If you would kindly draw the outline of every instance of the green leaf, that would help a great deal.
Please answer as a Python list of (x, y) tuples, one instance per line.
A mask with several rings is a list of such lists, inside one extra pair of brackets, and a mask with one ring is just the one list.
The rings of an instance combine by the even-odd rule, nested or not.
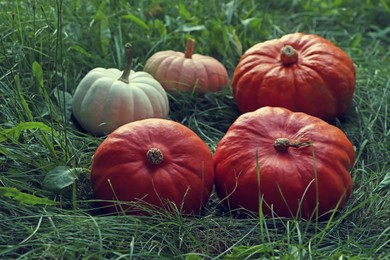
[(227, 255), (226, 254), (226, 259), (250, 259), (261, 258), (259, 259), (266, 257), (271, 256), (272, 252), (275, 252), (275, 249), (271, 246), (267, 244), (259, 244), (261, 245), (247, 246), (243, 246), (233, 247), (232, 251), (233, 252)]
[(60, 135), (56, 132), (49, 126), (41, 122), (22, 122), (17, 125), (17, 126), (7, 129), (4, 130), (0, 132), (0, 143), (5, 141), (9, 139), (14, 140), (18, 140), (22, 132), (28, 130), (32, 130), (37, 129), (43, 131), (52, 133), (58, 137), (60, 137)]
[(181, 26), (178, 30), (178, 31), (182, 32), (186, 32), (199, 31), (204, 30), (207, 28), (203, 25), (191, 25), (185, 24)]
[(162, 37), (166, 36), (167, 34), (167, 26), (160, 20), (157, 19), (152, 22), (150, 22), (153, 26), (154, 30), (156, 30), (158, 34)]
[(58, 105), (62, 110), (64, 113), (66, 117), (66, 120), (69, 121), (71, 117), (72, 109), (72, 104), (73, 98), (71, 94), (65, 91), (56, 88), (53, 90), (53, 94), (56, 100)]
[(43, 181), (42, 185), (45, 190), (47, 190), (51, 191), (55, 193), (60, 193), (66, 188), (70, 186), (78, 179), (78, 175), (83, 172), (84, 172), (84, 168), (72, 168), (65, 166), (58, 166), (48, 172), (45, 177)]
[(48, 205), (52, 206), (54, 205), (58, 205), (58, 203), (54, 201), (50, 200), (46, 198), (41, 198), (34, 195), (28, 194), (20, 191), (15, 188), (4, 187), (0, 187), (0, 196), (3, 197), (7, 197), (12, 199), (15, 200), (21, 204), (38, 205)]
[(23, 109), (25, 113), (28, 120), (31, 121), (33, 120), (33, 117), (30, 109), (27, 102), (26, 101), (23, 96), (22, 91), (21, 83), (19, 74), (18, 74), (14, 77), (16, 88), (18, 93), (19, 99), (23, 107)]
[(360, 44), (363, 39), (363, 37), (361, 33), (358, 33), (354, 35), (353, 36), (351, 39), (350, 45), (352, 48), (356, 48), (359, 47)]
[(236, 1), (232, 1), (228, 3), (225, 6), (226, 12), (225, 10), (227, 20), (227, 24), (229, 24), (230, 26), (233, 16), (234, 12), (235, 13), (237, 6)]
[(380, 0), (380, 2), (384, 7), (386, 11), (390, 13), (390, 7), (386, 2), (385, 0)]
[(73, 45), (69, 47), (69, 50), (73, 50), (89, 58), (93, 56), (87, 51), (85, 49), (78, 45)]
[(236, 32), (235, 28), (230, 35), (229, 33), (229, 38), (231, 42), (232, 42), (235, 47), (236, 52), (238, 56), (241, 56), (243, 52), (242, 47), (242, 45), (240, 40), (236, 33)]
[(39, 86), (42, 88), (44, 84), (43, 75), (43, 71), (41, 65), (36, 61), (34, 61), (32, 65), (33, 74)]
[(191, 15), (186, 8), (187, 7), (183, 4), (181, 3), (178, 5), (179, 9), (179, 14), (183, 19), (189, 21), (187, 20), (191, 20)]
[(136, 16), (132, 14), (130, 14), (122, 16), (122, 19), (130, 20), (132, 21), (141, 27), (147, 30), (149, 30), (149, 27), (143, 20)]

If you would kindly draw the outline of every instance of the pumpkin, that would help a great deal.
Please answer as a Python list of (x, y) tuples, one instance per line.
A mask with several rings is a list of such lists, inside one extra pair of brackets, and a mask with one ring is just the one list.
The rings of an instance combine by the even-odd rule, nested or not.
[(214, 174), (212, 154), (206, 143), (190, 129), (177, 122), (165, 119), (152, 118), (137, 121), (126, 124), (113, 131), (98, 147), (93, 158), (91, 170), (91, 181), (96, 198), (103, 200), (101, 204), (108, 213), (124, 212), (128, 214), (148, 214), (149, 206), (159, 209), (173, 210), (176, 208), (184, 214), (200, 214), (202, 207), (206, 204), (214, 186)]
[(90, 71), (80, 82), (75, 91), (72, 104), (73, 115), (82, 128), (95, 135), (100, 136), (110, 133), (121, 125), (134, 121), (149, 118), (166, 118), (169, 112), (169, 102), (166, 92), (158, 81), (154, 79), (151, 75), (145, 72), (135, 72), (131, 70), (132, 60), (132, 49), (130, 44), (126, 44), (127, 65), (123, 72), (114, 68), (96, 68)]
[(226, 69), (222, 63), (212, 57), (198, 54), (193, 54), (195, 42), (193, 39), (188, 39), (187, 42), (185, 53), (171, 50), (157, 52), (148, 59), (144, 67), (144, 71), (148, 72), (156, 78), (168, 92), (179, 90), (199, 93), (214, 92), (219, 91), (228, 86), (228, 74)]
[(355, 69), (352, 61), (346, 53), (331, 42), (317, 35), (299, 33), (287, 34), (279, 39), (275, 39), (256, 44), (250, 48), (244, 53), (235, 69), (232, 80), (232, 89), (237, 106), (242, 113), (249, 112), (265, 106), (284, 107), (293, 111), (306, 113), (328, 121), (343, 114), (351, 104), (356, 80)]
[(215, 186), (218, 194), (232, 209), (242, 208), (252, 212), (259, 213), (260, 208), (265, 215), (284, 217), (300, 217), (306, 219), (323, 217), (335, 210), (341, 210), (350, 196), (352, 189), (352, 180), (349, 173), (355, 162), (355, 152), (353, 146), (345, 134), (338, 128), (320, 119), (301, 112), (294, 112), (284, 108), (276, 107), (264, 107), (255, 111), (246, 113), (238, 117), (218, 144), (214, 156), (214, 160), (216, 180)]

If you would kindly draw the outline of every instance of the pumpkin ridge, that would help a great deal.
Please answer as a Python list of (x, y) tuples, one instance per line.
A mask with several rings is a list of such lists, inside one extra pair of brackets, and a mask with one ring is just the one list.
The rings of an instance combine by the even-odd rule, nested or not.
[[(337, 107), (337, 114), (344, 112), (350, 104), (345, 103), (345, 99), (346, 100), (350, 99), (348, 93), (353, 91), (355, 87), (354, 81), (357, 78), (349, 80), (351, 78), (348, 78), (348, 86), (353, 86), (349, 89), (341, 92), (337, 89), (331, 88), (336, 86), (333, 83), (326, 79), (326, 75), (322, 75), (321, 71), (317, 72), (310, 66), (316, 66), (308, 63), (304, 63), (305, 67), (315, 71), (317, 75), (321, 77), (322, 82), (324, 82), (324, 85), (329, 86), (325, 90), (327, 91), (332, 100), (332, 107)], [(352, 60), (351, 62), (352, 65), (346, 64), (346, 59), (351, 60), (347, 55), (342, 55), (335, 51), (323, 51), (319, 52), (315, 51), (309, 55), (308, 60), (316, 63), (320, 62), (317, 57), (330, 56), (333, 60), (337, 62), (337, 64), (330, 65), (333, 67), (337, 66), (338, 70), (337, 74), (348, 75), (355, 72), (354, 71)], [(336, 95), (340, 96), (339, 100), (344, 100), (341, 102), (336, 100)], [(339, 48), (334, 45), (333, 49), (337, 50)], [(324, 43), (319, 43), (316, 45), (320, 45)]]
[(186, 63), (191, 65), (191, 67), (196, 67), (194, 60), (192, 58), (190, 59), (186, 59), (182, 60), (182, 57), (177, 57), (175, 58), (179, 60), (178, 64), (180, 64), (180, 66), (177, 72), (176, 84), (178, 89), (183, 89), (192, 90), (194, 86), (191, 86), (188, 82), (188, 81), (192, 81), (191, 77), (195, 78), (196, 79), (196, 73), (195, 76), (189, 76), (188, 74), (184, 73), (183, 74), (183, 69)]
[[(280, 99), (274, 100), (276, 99), (269, 99), (270, 97), (269, 94), (266, 95), (260, 90), (265, 89), (269, 90), (271, 88), (268, 83), (269, 79), (273, 80), (278, 77), (283, 73), (285, 78), (289, 77), (290, 79), (293, 78), (293, 84), (285, 84), (283, 91), (277, 93), (283, 97), (288, 97), (296, 94), (296, 87), (294, 75), (291, 71), (291, 68), (283, 66), (276, 64), (267, 70), (262, 78), (256, 93), (256, 99), (258, 104), (266, 104), (270, 106), (279, 106)], [(296, 109), (296, 102), (291, 102), (289, 103), (285, 102), (284, 105), (287, 108), (292, 109)], [(288, 80), (285, 81), (288, 82)]]
[[(300, 76), (301, 80), (299, 81), (302, 85), (306, 86), (310, 86), (311, 89), (315, 89), (317, 93), (320, 89), (321, 91), (322, 102), (326, 99), (326, 103), (328, 108), (326, 111), (323, 111), (322, 115), (326, 115), (330, 113), (334, 113), (334, 111), (328, 111), (332, 108), (337, 106), (337, 103), (334, 97), (334, 93), (328, 88), (326, 86), (326, 82), (323, 76), (318, 73), (317, 70), (313, 69), (309, 64), (302, 63), (301, 66), (306, 68), (310, 70), (317, 78), (316, 82), (320, 82), (321, 84), (315, 83), (317, 84), (308, 84), (306, 77), (302, 76), (302, 70), (298, 70), (299, 74), (295, 74)], [(318, 103), (313, 103), (308, 101), (311, 101), (311, 96), (306, 99), (302, 99), (303, 95), (301, 95), (298, 90), (295, 94), (296, 108), (298, 110), (307, 110), (306, 107), (310, 106), (310, 110), (317, 111), (317, 107)], [(306, 73), (308, 72), (304, 69), (303, 71)], [(294, 77), (295, 83), (297, 78)], [(298, 71), (293, 71), (295, 73)], [(299, 88), (296, 89), (299, 90)]]
[(204, 86), (205, 84), (204, 88), (207, 88), (205, 89), (210, 90), (210, 83), (209, 85), (210, 79), (213, 77), (209, 75), (213, 73), (213, 71), (211, 69), (209, 70), (205, 62), (200, 62), (200, 63), (202, 66), (205, 72), (206, 78), (207, 79), (202, 79), (203, 82), (204, 80)]
[[(338, 72), (341, 74), (345, 75), (349, 75), (350, 73), (354, 73), (353, 79), (351, 80), (356, 80), (355, 71), (354, 66), (353, 68), (353, 63), (351, 60), (351, 64), (346, 64), (345, 60), (346, 58), (349, 59), (349, 57), (342, 57), (337, 55), (329, 54), (327, 55), (331, 56), (337, 63)], [(352, 87), (350, 88), (354, 89), (355, 88), (355, 84), (351, 84)], [(314, 60), (318, 61), (315, 59), (314, 59)], [(335, 66), (334, 63), (333, 66)]]
[[(232, 86), (239, 86), (237, 87), (233, 87), (233, 93), (236, 101), (239, 107), (240, 107), (241, 100), (246, 100), (244, 101), (252, 105), (254, 100), (258, 100), (258, 94), (260, 91), (249, 88), (249, 89), (244, 86), (249, 85), (247, 81), (251, 84), (254, 82), (261, 88), (265, 77), (256, 77), (258, 64), (254, 64), (246, 73), (244, 70), (237, 71), (236, 69), (232, 81)], [(269, 65), (272, 68), (277, 66), (274, 64), (269, 64)], [(248, 96), (248, 91), (255, 92)], [(251, 106), (250, 109), (245, 110), (254, 110)], [(243, 84), (244, 81), (247, 84)], [(247, 112), (249, 111), (244, 111)]]
[[(285, 45), (284, 42), (276, 39), (274, 40), (270, 40), (260, 43), (256, 44), (249, 49), (245, 52), (242, 58), (253, 56), (259, 56), (260, 60), (261, 59), (265, 58), (263, 56), (270, 58), (272, 60), (278, 61), (278, 55), (276, 55), (280, 53), (280, 48), (281, 48)], [(273, 44), (272, 48), (268, 45)], [(241, 63), (241, 58), (240, 61)]]
[[(80, 122), (80, 124), (84, 127), (90, 123), (103, 122), (104, 115), (104, 106), (99, 106), (96, 108), (95, 104), (104, 104), (106, 100), (102, 100), (103, 95), (99, 95), (99, 100), (95, 99), (94, 97), (94, 93), (98, 91), (102, 93), (104, 89), (104, 94), (108, 94), (110, 90), (110, 89), (106, 87), (102, 90), (98, 90), (102, 80), (106, 78), (99, 78), (92, 83), (91, 86), (85, 94), (85, 95), (81, 102), (80, 106), (81, 116), (80, 118), (86, 117), (94, 119), (92, 120), (93, 121), (88, 123)], [(92, 127), (96, 127), (98, 126), (94, 126)]]
[[(174, 84), (173, 87), (174, 90), (179, 89), (181, 89), (183, 85), (186, 89), (188, 86), (185, 81), (182, 80), (182, 72), (184, 65), (185, 62), (187, 61), (191, 62), (192, 60), (193, 59), (188, 59), (182, 60), (182, 56), (177, 55), (172, 58), (172, 62), (171, 62), (167, 71), (175, 71), (175, 74), (173, 74), (174, 76), (168, 81), (169, 80), (165, 80), (165, 82), (169, 82), (170, 84)], [(175, 69), (176, 70), (172, 70), (172, 67), (176, 68)], [(181, 65), (179, 67), (175, 67), (178, 65), (177, 64)]]
[(152, 55), (154, 56), (150, 57), (147, 64), (145, 64), (144, 71), (146, 71), (152, 75), (152, 74), (156, 76), (156, 78), (157, 78), (159, 74), (158, 71), (159, 68), (158, 65), (163, 57), (164, 56), (158, 56)]

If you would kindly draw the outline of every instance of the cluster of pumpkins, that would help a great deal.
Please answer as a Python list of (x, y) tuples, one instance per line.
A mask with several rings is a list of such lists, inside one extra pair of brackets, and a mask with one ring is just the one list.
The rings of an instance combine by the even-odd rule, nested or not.
[(218, 144), (214, 156), (204, 141), (186, 126), (168, 119), (169, 107), (167, 92), (180, 90), (201, 93), (219, 91), (229, 86), (229, 78), (225, 67), (217, 60), (209, 56), (194, 54), (194, 40), (188, 40), (185, 52), (165, 51), (157, 52), (148, 59), (142, 72), (131, 71), (132, 51), (131, 45), (126, 45), (127, 65), (124, 70), (97, 68), (89, 72), (81, 81), (75, 91), (73, 101), (73, 114), (81, 126), (94, 135), (107, 135), (94, 154), (91, 169), (91, 181), (96, 196), (101, 202), (103, 210), (110, 213), (147, 214), (146, 206), (178, 210), (184, 214), (200, 214), (207, 203), (214, 188), (221, 199), (230, 209), (242, 209), (277, 217), (296, 217), (312, 219), (329, 215), (343, 208), (352, 191), (352, 181), (350, 173), (355, 161), (354, 146), (341, 130), (327, 122), (343, 114), (351, 104), (356, 80), (355, 69), (352, 61), (346, 53), (328, 40), (314, 34), (292, 33), (279, 38), (258, 43), (247, 50), (240, 59), (231, 81), (235, 102), (242, 113), (230, 127)]

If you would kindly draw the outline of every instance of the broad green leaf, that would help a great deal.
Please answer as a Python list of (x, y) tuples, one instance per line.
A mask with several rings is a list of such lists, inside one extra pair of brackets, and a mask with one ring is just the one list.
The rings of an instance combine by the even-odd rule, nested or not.
[(10, 198), (17, 201), (17, 202), (21, 204), (38, 205), (50, 205), (50, 206), (54, 205), (58, 205), (58, 203), (47, 198), (41, 198), (34, 195), (28, 194), (20, 191), (15, 188), (5, 187), (0, 187), (0, 196)]
[(43, 181), (42, 185), (45, 190), (47, 190), (51, 191), (55, 193), (59, 193), (65, 189), (66, 188), (70, 186), (78, 179), (78, 175), (83, 172), (84, 172), (84, 168), (72, 168), (65, 166), (58, 166), (48, 172), (45, 177)]
[(271, 253), (275, 251), (275, 250), (272, 246), (265, 244), (259, 244), (261, 245), (247, 246), (241, 246), (233, 247), (232, 252), (233, 253), (227, 254), (225, 259), (256, 259), (260, 258), (260, 259), (265, 257), (270, 256)]
[(17, 140), (22, 132), (28, 130), (32, 130), (36, 129), (52, 133), (57, 136), (60, 137), (60, 135), (56, 132), (49, 126), (41, 122), (22, 122), (17, 125), (17, 126), (7, 129), (4, 130), (0, 132), (0, 143), (5, 141), (9, 139), (13, 140)]
[(6, 129), (1, 132), (0, 133), (0, 143), (3, 142), (8, 139), (17, 140), (22, 132), (28, 130), (33, 130), (35, 129), (50, 133), (56, 136), (57, 137), (61, 137), (59, 133), (58, 133), (53, 129), (49, 126), (41, 122), (21, 122), (16, 126), (9, 129)]

